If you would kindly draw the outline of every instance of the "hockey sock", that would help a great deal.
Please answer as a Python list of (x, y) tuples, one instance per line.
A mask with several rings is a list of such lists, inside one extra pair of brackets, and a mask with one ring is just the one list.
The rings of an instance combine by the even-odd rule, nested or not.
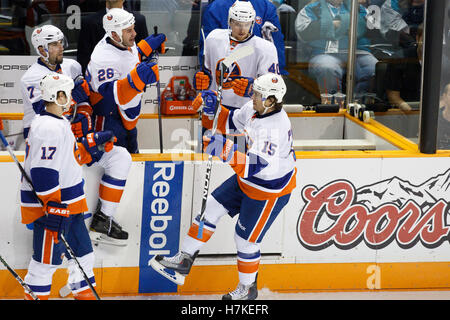
[[(24, 279), (24, 281), (37, 296), (41, 300), (48, 300), (50, 293), (53, 275), (56, 270), (57, 266), (38, 262), (33, 259), (32, 258), (28, 267), (28, 271)], [(33, 300), (31, 296), (27, 293), (25, 293), (25, 300)]]
[[(79, 269), (76, 263), (73, 259), (68, 259), (68, 271), (69, 273), (68, 282), (75, 299), (80, 300), (95, 300), (95, 297), (90, 288)], [(91, 282), (95, 287), (95, 279), (93, 271), (94, 262), (95, 258), (92, 252), (80, 257), (76, 257)]]
[(181, 251), (185, 252), (192, 255), (197, 251), (210, 239), (212, 235), (215, 231), (216, 227), (215, 225), (208, 222), (209, 221), (204, 221), (203, 231), (200, 239), (199, 236), (199, 216), (197, 216), (191, 226), (182, 244)]
[(207, 200), (205, 211), (204, 220), (204, 225), (202, 234), (202, 238), (200, 239), (198, 234), (199, 224), (199, 216), (196, 217), (189, 230), (183, 242), (181, 247), (181, 251), (185, 252), (191, 255), (200, 249), (211, 237), (215, 230), (217, 224), (222, 216), (224, 216), (228, 212), (213, 196), (209, 196)]
[(119, 205), (124, 189), (127, 180), (116, 179), (108, 175), (104, 174), (100, 182), (99, 191), (99, 197), (101, 201), (102, 207), (101, 205), (101, 210), (105, 215), (109, 216), (113, 216)]
[(239, 279), (240, 283), (245, 285), (249, 285), (255, 282), (257, 273), (259, 268), (260, 258), (261, 257), (259, 244), (250, 242), (240, 237), (239, 235), (235, 234), (235, 239), (237, 250), (237, 263), (238, 267)]

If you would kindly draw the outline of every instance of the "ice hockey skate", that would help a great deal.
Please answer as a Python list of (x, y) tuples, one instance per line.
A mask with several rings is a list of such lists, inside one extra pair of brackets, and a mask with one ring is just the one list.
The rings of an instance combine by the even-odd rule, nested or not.
[(190, 255), (184, 252), (178, 252), (175, 256), (171, 257), (166, 257), (159, 255), (153, 257), (150, 262), (150, 266), (156, 271), (171, 281), (179, 285), (183, 285), (186, 277), (189, 273), (193, 263), (198, 254), (198, 250), (194, 255)]
[(110, 217), (104, 214), (100, 211), (97, 211), (93, 216), (90, 227), (90, 238), (94, 244), (105, 244), (117, 246), (127, 246), (128, 233), (122, 229), (122, 227)]
[(258, 295), (257, 284), (256, 279), (255, 282), (250, 285), (244, 285), (241, 283), (239, 283), (236, 289), (222, 296), (222, 300), (254, 300), (256, 299)]

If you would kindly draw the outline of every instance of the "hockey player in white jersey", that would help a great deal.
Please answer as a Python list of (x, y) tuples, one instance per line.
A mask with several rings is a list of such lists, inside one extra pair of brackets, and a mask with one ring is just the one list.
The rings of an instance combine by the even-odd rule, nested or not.
[(103, 26), (106, 33), (104, 37), (95, 47), (86, 71), (86, 77), (92, 88), (91, 100), (95, 117), (95, 127), (103, 129), (112, 130), (117, 138), (117, 144), (126, 148), (131, 153), (139, 153), (136, 126), (140, 115), (142, 95), (147, 84), (156, 83), (159, 79), (158, 65), (149, 58), (156, 50), (165, 51), (164, 43), (166, 39), (164, 34), (151, 35), (137, 44), (134, 42), (136, 34), (134, 27), (135, 20), (133, 14), (117, 7), (108, 11), (103, 18)]
[[(21, 78), (21, 91), (23, 99), (24, 107), (23, 128), (24, 126), (24, 138), (27, 138), (30, 125), (36, 114), (39, 114), (43, 109), (43, 103), (39, 86), (41, 79), (50, 72), (62, 73), (69, 76), (73, 79), (81, 75), (81, 67), (78, 62), (72, 59), (63, 59), (64, 48), (67, 42), (64, 35), (60, 29), (52, 25), (45, 25), (35, 29), (31, 36), (31, 42), (39, 57), (30, 67)], [(81, 105), (88, 101), (87, 97), (83, 100), (77, 101)], [(73, 90), (81, 93), (82, 88), (78, 86)], [(75, 94), (74, 99), (79, 95)]]
[[(57, 73), (48, 73), (40, 83), (41, 98), (44, 102), (44, 110), (34, 118), (31, 124), (26, 144), (26, 152), (24, 164), (24, 170), (31, 179), (33, 186), (29, 185), (26, 179), (22, 179), (21, 188), (21, 207), (22, 223), (33, 223), (33, 254), (24, 280), (41, 301), (49, 298), (53, 274), (62, 262), (63, 255), (67, 253), (60, 236), (62, 232), (90, 281), (95, 287), (95, 279), (93, 271), (94, 257), (92, 246), (84, 220), (83, 212), (88, 210), (83, 187), (82, 164), (91, 161), (91, 152), (95, 153), (101, 145), (106, 148), (112, 148), (112, 133), (103, 132), (77, 143), (68, 120), (63, 115), (63, 111), (71, 104), (71, 91), (75, 85), (69, 76)], [(69, 273), (68, 282), (75, 299), (84, 300), (94, 300), (95, 296), (86, 282), (75, 261), (70, 257), (68, 269)], [(25, 299), (33, 299), (25, 291)], [(36, 195), (42, 200), (42, 207)]]
[(254, 54), (234, 63), (224, 75), (222, 104), (229, 109), (233, 110), (242, 106), (251, 100), (248, 93), (254, 79), (268, 72), (279, 74), (278, 58), (276, 48), (273, 43), (255, 35), (252, 32), (255, 21), (256, 13), (250, 1), (237, 1), (229, 8), (228, 19), (229, 29), (216, 29), (209, 33), (205, 40), (204, 49), (204, 69), (195, 73), (193, 82), (196, 90), (216, 90), (220, 80), (220, 62), (234, 50), (243, 46), (252, 46), (254, 49)]
[[(232, 217), (239, 215), (235, 229), (234, 238), (237, 250), (237, 260), (239, 283), (235, 290), (223, 296), (224, 300), (251, 300), (257, 297), (257, 276), (260, 258), (260, 244), (271, 225), (282, 209), (288, 202), (292, 191), (296, 185), (295, 153), (292, 148), (293, 139), (290, 121), (282, 106), (282, 99), (287, 89), (281, 75), (268, 73), (256, 79), (253, 84), (252, 100), (233, 112), (222, 106), (218, 118), (217, 133), (211, 137), (203, 136), (207, 144), (205, 148), (206, 153), (218, 157), (231, 166), (235, 173), (209, 195), (202, 220), (197, 216), (184, 239), (179, 252), (174, 257), (155, 256), (150, 263), (155, 270), (170, 280), (180, 285), (184, 284), (184, 279), (189, 273), (192, 265), (201, 248), (212, 236), (221, 217), (227, 214)], [(203, 103), (203, 125), (207, 128), (212, 128), (212, 122), (209, 118), (214, 112), (217, 99), (214, 91), (205, 91), (197, 96), (193, 103), (194, 108), (199, 108)], [(224, 138), (222, 133), (227, 133), (233, 128), (245, 133), (248, 149), (245, 154), (238, 151), (233, 141)]]
[[(81, 65), (73, 59), (63, 58), (65, 38), (60, 29), (51, 25), (45, 25), (35, 29), (32, 34), (31, 41), (40, 58), (26, 71), (21, 80), (22, 93), (24, 104), (24, 117), (23, 122), (25, 139), (27, 136), (30, 125), (35, 116), (41, 112), (44, 104), (39, 85), (41, 79), (51, 71), (67, 75), (75, 80), (75, 86), (72, 92), (72, 97), (76, 105), (76, 115), (69, 114), (73, 133), (79, 139), (94, 131), (91, 118), (92, 110), (89, 99), (90, 91), (86, 81), (81, 77)], [(117, 146), (110, 152), (98, 151), (87, 165), (101, 166), (104, 170), (99, 186), (99, 198), (100, 204), (95, 213), (91, 225), (91, 235), (92, 241), (116, 245), (125, 245), (129, 235), (113, 218), (118, 209), (131, 165), (131, 156), (125, 148)]]

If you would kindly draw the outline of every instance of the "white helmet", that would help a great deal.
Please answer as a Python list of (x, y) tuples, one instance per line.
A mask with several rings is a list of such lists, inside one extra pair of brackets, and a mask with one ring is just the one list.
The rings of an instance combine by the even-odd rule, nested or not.
[(120, 39), (120, 42), (122, 42), (122, 30), (127, 28), (135, 24), (135, 18), (133, 14), (126, 11), (126, 10), (118, 8), (113, 8), (108, 11), (103, 17), (103, 27), (107, 35), (112, 39), (112, 32), (116, 32)]
[(267, 99), (270, 96), (274, 96), (277, 103), (281, 103), (287, 89), (284, 81), (281, 76), (274, 73), (268, 73), (261, 76), (254, 80), (253, 87), (253, 91), (257, 92), (261, 94), (263, 99)]
[(232, 19), (241, 22), (253, 22), (255, 21), (256, 13), (250, 1), (241, 1), (237, 0), (230, 8), (228, 14), (228, 22)]
[(237, 0), (230, 8), (228, 14), (228, 26), (231, 31), (231, 27), (230, 23), (231, 19), (240, 22), (252, 22), (251, 26), (248, 33), (252, 34), (255, 21), (256, 13), (250, 1), (241, 1)]
[[(74, 87), (74, 83), (72, 79), (68, 76), (60, 73), (52, 72), (43, 77), (40, 83), (40, 88), (43, 101), (53, 102), (62, 107), (67, 107), (71, 102), (71, 92)], [(68, 99), (66, 103), (62, 105), (57, 102), (58, 92), (63, 91)]]
[[(32, 44), (36, 51), (38, 55), (44, 59), (47, 63), (49, 58), (48, 51), (48, 44), (58, 41), (63, 40), (63, 46), (66, 47), (67, 43), (66, 39), (63, 33), (60, 29), (55, 26), (51, 25), (45, 25), (40, 27), (39, 27), (34, 30), (31, 36), (31, 40)], [(41, 45), (47, 54), (46, 56), (43, 56), (38, 49)]]

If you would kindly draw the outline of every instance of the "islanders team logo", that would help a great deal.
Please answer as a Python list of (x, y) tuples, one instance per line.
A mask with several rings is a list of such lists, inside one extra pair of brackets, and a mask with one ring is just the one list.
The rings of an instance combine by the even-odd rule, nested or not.
[(395, 176), (391, 178), (368, 185), (357, 188), (349, 180), (338, 180), (332, 181), (321, 187), (310, 185), (305, 186), (302, 191), (302, 197), (305, 203), (297, 222), (297, 236), (302, 246), (310, 250), (318, 251), (333, 245), (342, 250), (354, 248), (363, 241), (367, 247), (374, 249), (381, 249), (393, 243), (403, 249), (410, 249), (420, 242), (425, 248), (437, 248), (445, 241), (450, 241), (450, 226), (449, 222), (450, 206), (450, 195), (448, 191), (450, 184), (450, 169), (443, 173), (431, 178), (419, 185), (414, 185), (409, 182)]
[[(241, 77), (241, 69), (235, 61), (231, 66), (230, 68), (226, 68), (226, 69), (223, 76), (223, 81), (222, 87), (224, 90), (233, 88), (232, 87), (232, 82), (235, 78), (240, 77)], [(218, 61), (215, 68), (216, 76), (216, 83), (219, 87), (220, 83), (220, 74), (221, 62), (225, 59), (223, 58), (219, 60)]]
[(256, 16), (255, 21), (258, 25), (261, 25), (262, 23), (262, 18), (260, 16)]
[(111, 14), (106, 17), (107, 19), (107, 20), (111, 21), (113, 18), (113, 16)]

